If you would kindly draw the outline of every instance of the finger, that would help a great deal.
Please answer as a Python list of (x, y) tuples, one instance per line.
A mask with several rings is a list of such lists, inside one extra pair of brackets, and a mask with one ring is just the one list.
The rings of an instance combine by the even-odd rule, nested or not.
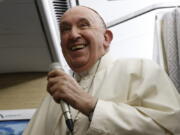
[(57, 83), (59, 79), (58, 78), (60, 77), (56, 77), (52, 78), (49, 78), (48, 81), (47, 86), (47, 90), (51, 95), (52, 91), (51, 93), (51, 87), (52, 87)]
[(51, 94), (53, 98), (55, 101), (55, 102), (60, 103), (60, 100), (64, 100), (65, 102), (66, 98), (65, 99), (66, 95), (63, 93), (61, 93), (61, 91), (56, 90)]
[(52, 85), (48, 84), (47, 85), (47, 91), (51, 96), (53, 94), (54, 90), (52, 90)]
[(63, 99), (61, 97), (59, 91), (55, 91), (52, 95), (52, 96), (55, 101), (55, 102), (59, 104), (61, 102), (59, 101)]
[(56, 76), (55, 78), (54, 76), (54, 78), (49, 78), (47, 82), (47, 84), (49, 87), (56, 83), (58, 81)]
[(63, 71), (59, 69), (55, 69), (51, 71), (50, 71), (47, 76), (48, 76), (48, 78), (52, 77), (61, 76), (65, 74), (64, 71)]

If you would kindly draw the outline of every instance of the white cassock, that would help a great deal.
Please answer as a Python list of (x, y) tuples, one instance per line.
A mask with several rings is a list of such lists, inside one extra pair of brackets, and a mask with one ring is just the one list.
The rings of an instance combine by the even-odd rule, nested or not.
[[(137, 59), (124, 59), (112, 60), (107, 53), (95, 65), (90, 71), (81, 75), (81, 78), (79, 83), (83, 89), (95, 96), (99, 98), (93, 114), (92, 121), (90, 122), (87, 116), (86, 116), (71, 107), (73, 118), (75, 120), (74, 135), (180, 135), (180, 96), (172, 83), (164, 71), (161, 70), (156, 64), (149, 60)], [(55, 103), (51, 96), (49, 94), (43, 102), (31, 120), (23, 135), (68, 135), (68, 130), (66, 127), (65, 121), (59, 104)], [(78, 79), (78, 75), (74, 76)]]

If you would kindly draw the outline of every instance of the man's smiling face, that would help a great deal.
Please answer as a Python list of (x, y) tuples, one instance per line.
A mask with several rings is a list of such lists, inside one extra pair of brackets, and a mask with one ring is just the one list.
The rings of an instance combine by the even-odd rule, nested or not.
[(107, 43), (106, 38), (106, 31), (107, 31), (103, 26), (101, 20), (100, 20), (98, 15), (93, 11), (87, 8), (83, 7), (77, 7), (70, 9), (62, 16), (60, 25), (61, 39), (61, 44), (62, 50), (66, 60), (69, 65), (74, 71), (79, 73), (88, 70), (92, 67), (101, 56), (105, 54), (109, 46), (109, 43)]

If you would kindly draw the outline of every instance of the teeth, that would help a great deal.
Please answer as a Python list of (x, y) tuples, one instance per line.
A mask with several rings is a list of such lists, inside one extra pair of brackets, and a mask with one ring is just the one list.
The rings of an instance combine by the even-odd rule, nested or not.
[(74, 51), (75, 50), (81, 49), (85, 47), (85, 45), (76, 45), (78, 46), (74, 46), (70, 49)]

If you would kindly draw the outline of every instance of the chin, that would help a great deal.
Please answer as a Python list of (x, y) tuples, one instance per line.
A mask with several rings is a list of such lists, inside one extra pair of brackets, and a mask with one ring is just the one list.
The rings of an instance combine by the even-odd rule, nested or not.
[(74, 66), (70, 66), (73, 71), (77, 73), (81, 73), (82, 72), (87, 71), (91, 68), (87, 65), (76, 66), (78, 65)]

